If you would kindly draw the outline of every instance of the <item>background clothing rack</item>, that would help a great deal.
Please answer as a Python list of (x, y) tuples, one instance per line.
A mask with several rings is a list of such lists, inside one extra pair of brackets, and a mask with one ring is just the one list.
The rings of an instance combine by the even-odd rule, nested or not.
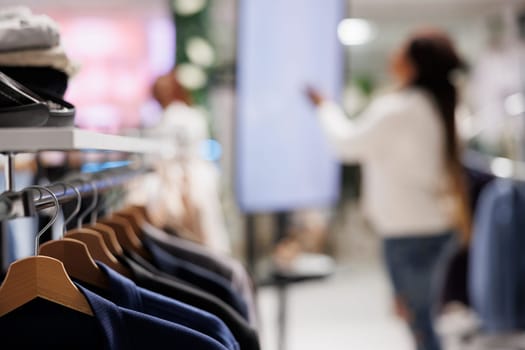
[(525, 163), (523, 162), (504, 157), (497, 157), (485, 154), (475, 150), (469, 149), (465, 151), (463, 159), (463, 164), (472, 169), (501, 178), (509, 178), (522, 181), (525, 181)]

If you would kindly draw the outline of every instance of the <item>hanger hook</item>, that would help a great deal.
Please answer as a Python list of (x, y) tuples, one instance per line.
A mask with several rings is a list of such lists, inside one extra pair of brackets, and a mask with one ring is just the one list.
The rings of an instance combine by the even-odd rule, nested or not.
[(81, 198), (81, 194), (79, 190), (73, 184), (65, 182), (57, 182), (56, 184), (64, 186), (66, 193), (68, 187), (71, 187), (75, 193), (77, 197), (75, 209), (73, 211), (70, 215), (70, 216), (64, 219), (62, 234), (62, 238), (63, 238), (67, 228), (67, 224), (80, 212), (82, 200)]
[[(99, 194), (98, 197), (98, 203), (95, 208), (91, 213), (91, 219), (90, 217), (91, 224), (95, 224), (97, 220), (99, 213), (100, 213), (108, 206), (109, 200), (109, 195), (105, 197)], [(98, 192), (98, 188), (96, 188), (96, 185), (94, 179), (91, 183), (94, 189), (94, 190)], [(94, 173), (93, 176), (96, 179), (100, 179), (99, 174)], [(111, 173), (111, 170), (106, 170), (106, 174)], [(112, 180), (107, 180), (110, 181)]]
[(35, 189), (39, 191), (39, 200), (42, 196), (42, 191), (48, 192), (53, 199), (55, 206), (55, 211), (52, 217), (48, 223), (38, 232), (35, 238), (35, 255), (38, 255), (39, 241), (41, 236), (55, 223), (59, 213), (60, 207), (59, 201), (56, 195), (52, 191), (47, 188), (43, 186), (34, 185), (26, 187), (26, 189)]
[[(116, 186), (116, 183), (112, 183), (110, 187), (111, 189), (103, 199), (104, 200), (100, 200), (100, 203), (97, 208), (96, 213), (94, 212), (91, 214), (94, 216), (93, 214), (97, 214), (97, 215), (103, 212), (103, 210), (107, 210), (109, 211), (111, 206), (113, 206), (117, 204), (119, 200), (118, 195), (118, 186)], [(106, 174), (111, 174), (114, 170), (110, 169), (106, 171)], [(96, 222), (96, 217), (92, 217), (92, 222)], [(110, 177), (108, 181), (112, 181)]]
[(88, 215), (97, 207), (98, 199), (98, 190), (97, 190), (95, 182), (93, 180), (87, 181), (89, 180), (80, 180), (87, 184), (92, 188), (93, 192), (93, 199), (90, 204), (88, 208), (81, 214), (78, 217), (77, 222), (77, 226), (79, 229), (82, 225), (84, 218)]

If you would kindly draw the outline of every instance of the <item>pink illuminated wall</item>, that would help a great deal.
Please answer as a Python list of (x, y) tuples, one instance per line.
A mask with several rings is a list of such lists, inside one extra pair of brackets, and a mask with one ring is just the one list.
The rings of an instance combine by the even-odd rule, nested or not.
[(160, 118), (160, 108), (151, 97), (151, 85), (156, 77), (173, 67), (175, 54), (175, 32), (170, 13), (163, 15), (154, 15), (130, 13), (126, 12), (100, 15), (91, 15), (64, 13), (55, 11), (47, 13), (61, 25), (62, 43), (69, 56), (80, 65), (80, 70), (70, 81), (65, 98), (76, 106), (77, 112), (75, 123), (80, 128), (116, 133), (132, 128), (136, 128), (153, 124)]

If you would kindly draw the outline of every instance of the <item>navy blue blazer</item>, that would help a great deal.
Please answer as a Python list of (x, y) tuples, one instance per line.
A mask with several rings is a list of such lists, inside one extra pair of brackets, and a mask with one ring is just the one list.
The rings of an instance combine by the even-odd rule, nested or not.
[(96, 294), (77, 284), (78, 288), (85, 296), (92, 308), (95, 317), (86, 315), (46, 300), (38, 298), (7, 314), (0, 318), (0, 330), (2, 342), (2, 349), (94, 349), (122, 350), (157, 349), (188, 349), (211, 350), (226, 350), (224, 346), (209, 336), (205, 336), (196, 331), (174, 323), (118, 306)]
[(212, 313), (224, 321), (238, 342), (242, 350), (260, 350), (259, 336), (257, 330), (251, 327), (246, 320), (227, 304), (213, 295), (199, 289), (179, 280), (174, 277), (159, 270), (137, 254), (130, 252), (123, 259), (132, 271), (133, 279), (137, 285), (147, 289), (166, 296), (189, 304)]
[(144, 243), (152, 255), (155, 265), (161, 270), (175, 277), (179, 278), (216, 296), (236, 310), (243, 318), (248, 319), (248, 308), (242, 296), (234, 291), (231, 286), (229, 281), (223, 277), (213, 272), (176, 256), (167, 251), (158, 245), (151, 239), (144, 237)]
[(493, 332), (509, 332), (525, 329), (525, 231), (525, 184), (521, 182), (499, 179), (493, 181), (484, 188), (480, 195), (474, 218), (473, 236), (470, 250), (469, 273), (469, 294), (472, 306), (480, 318), (482, 328), (486, 331)]
[(98, 294), (120, 306), (156, 317), (188, 327), (213, 338), (221, 343), (229, 350), (238, 350), (239, 346), (236, 340), (227, 326), (216, 316), (210, 313), (200, 309), (154, 292), (137, 286), (133, 281), (121, 275), (104, 264), (97, 261), (98, 266), (107, 274), (109, 281), (109, 290), (105, 291), (97, 291)]

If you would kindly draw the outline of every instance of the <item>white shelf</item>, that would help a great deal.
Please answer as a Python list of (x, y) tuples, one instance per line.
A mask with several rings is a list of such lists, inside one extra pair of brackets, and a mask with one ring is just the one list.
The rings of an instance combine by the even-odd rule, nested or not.
[(8, 128), (0, 129), (0, 152), (14, 152), (19, 153), (28, 152), (59, 150), (102, 150), (135, 153), (158, 153), (165, 152), (168, 145), (152, 139), (104, 134), (95, 132), (68, 127), (52, 128), (47, 127), (45, 128)]

